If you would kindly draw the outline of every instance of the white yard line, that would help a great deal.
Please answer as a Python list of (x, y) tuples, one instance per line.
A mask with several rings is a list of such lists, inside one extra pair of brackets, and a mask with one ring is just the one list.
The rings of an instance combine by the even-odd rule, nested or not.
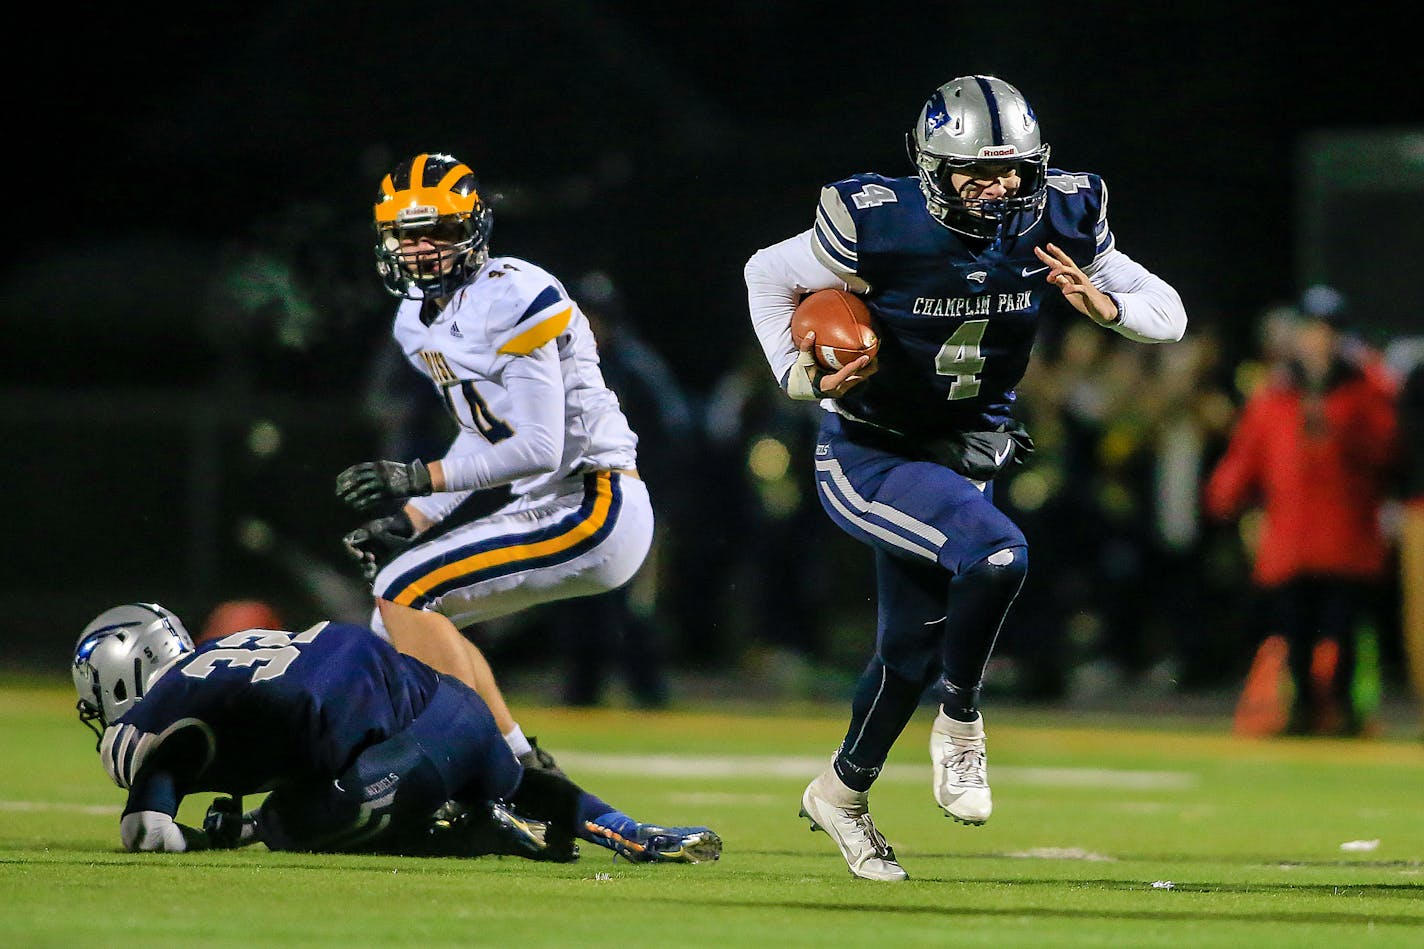
[[(560, 766), (575, 773), (617, 774), (673, 778), (770, 778), (803, 779), (820, 771), (828, 761), (823, 757), (635, 755), (619, 755), (561, 751), (556, 756)], [(1183, 790), (1199, 786), (1199, 776), (1189, 772), (1086, 768), (1045, 768), (990, 765), (990, 779), (997, 784), (1137, 790)], [(0, 812), (57, 812), (107, 816), (121, 813), (121, 805), (93, 805), (59, 802), (0, 800)], [(879, 780), (899, 783), (926, 781), (928, 762), (922, 765), (894, 764), (885, 766)], [(742, 799), (747, 795), (702, 793), (709, 803), (713, 798)]]
[[(632, 774), (673, 778), (746, 777), (803, 778), (815, 774), (825, 767), (828, 759), (821, 757), (634, 755), (615, 755), (559, 751), (556, 758), (565, 771)], [(1181, 790), (1199, 786), (1199, 776), (1191, 772), (1085, 768), (1062, 768), (997, 766), (990, 764), (989, 771), (991, 781), (1021, 785), (1148, 790)], [(906, 782), (925, 780), (929, 764), (927, 760), (924, 765), (890, 764), (881, 772), (880, 781)]]
[(0, 811), (21, 812), (56, 811), (60, 812), (99, 815), (119, 815), (122, 810), (122, 805), (88, 805), (72, 803), (31, 801), (0, 800)]
[(1078, 848), (1048, 847), (1040, 847), (1022, 851), (1006, 853), (1005, 856), (1016, 858), (1045, 859), (1068, 859), (1095, 862), (1115, 862), (1117, 858)]

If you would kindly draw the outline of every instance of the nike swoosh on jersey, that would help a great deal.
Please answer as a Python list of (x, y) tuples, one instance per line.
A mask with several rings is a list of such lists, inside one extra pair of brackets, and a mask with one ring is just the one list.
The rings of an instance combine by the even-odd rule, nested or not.
[(1050, 268), (1046, 266), (1034, 268), (1035, 269), (1025, 268), (1021, 269), (1021, 276), (1028, 277), (1038, 273), (1043, 272)]

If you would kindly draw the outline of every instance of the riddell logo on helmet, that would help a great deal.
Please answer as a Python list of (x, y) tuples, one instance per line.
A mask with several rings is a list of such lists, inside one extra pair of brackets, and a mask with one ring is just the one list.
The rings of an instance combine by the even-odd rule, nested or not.
[(398, 223), (423, 223), (435, 220), (439, 216), (438, 209), (429, 205), (412, 205), (398, 211), (396, 217)]
[(984, 158), (1005, 157), (1014, 156), (1018, 154), (1016, 146), (1011, 145), (1003, 146), (988, 146), (980, 149), (977, 157)]

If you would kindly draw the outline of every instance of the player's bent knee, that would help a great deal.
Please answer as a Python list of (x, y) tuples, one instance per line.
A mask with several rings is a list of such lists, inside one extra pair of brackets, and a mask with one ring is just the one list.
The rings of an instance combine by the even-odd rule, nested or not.
[(1028, 569), (1028, 554), (1026, 546), (1008, 546), (998, 550), (973, 565), (964, 571), (963, 575), (973, 574), (984, 581), (1016, 592), (1026, 578)]

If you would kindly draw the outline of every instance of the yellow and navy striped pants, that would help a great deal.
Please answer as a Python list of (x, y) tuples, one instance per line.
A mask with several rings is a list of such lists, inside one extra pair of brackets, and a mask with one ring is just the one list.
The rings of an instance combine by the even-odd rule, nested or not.
[(382, 568), (373, 585), (376, 596), (402, 606), (440, 611), (461, 627), (557, 600), (590, 595), (617, 588), (631, 579), (645, 559), (652, 541), (653, 515), (646, 486), (635, 476), (616, 471), (594, 471), (570, 483), (568, 491), (530, 507), (512, 506), (410, 548)]

